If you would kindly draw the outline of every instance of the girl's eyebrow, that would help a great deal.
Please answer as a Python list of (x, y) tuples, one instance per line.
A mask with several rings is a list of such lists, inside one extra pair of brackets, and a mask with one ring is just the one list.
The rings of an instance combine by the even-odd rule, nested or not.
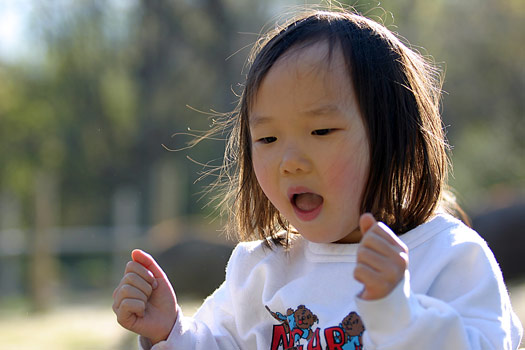
[[(307, 109), (299, 113), (309, 118), (321, 116), (339, 115), (343, 114), (341, 108), (335, 104), (327, 104), (323, 105), (317, 106)], [(271, 122), (274, 118), (271, 116), (260, 115), (256, 114), (252, 114), (249, 119), (251, 127), (256, 127), (261, 125), (267, 123)]]
[(268, 116), (264, 116), (256, 114), (253, 114), (249, 116), (249, 123), (250, 127), (255, 127), (259, 126), (263, 124), (269, 123), (273, 118)]
[(301, 113), (308, 116), (321, 116), (335, 114), (339, 114), (342, 112), (339, 106), (335, 104), (323, 104), (325, 105), (316, 106), (310, 109), (306, 109), (306, 110)]

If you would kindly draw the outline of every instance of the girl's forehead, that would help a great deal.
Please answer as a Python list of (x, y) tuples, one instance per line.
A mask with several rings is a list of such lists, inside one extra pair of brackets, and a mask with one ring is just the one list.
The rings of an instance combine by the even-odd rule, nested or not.
[(280, 66), (284, 66), (283, 69), (303, 69), (332, 70), (346, 69), (346, 66), (343, 54), (339, 44), (331, 46), (327, 40), (319, 40), (321, 41), (309, 42), (295, 45), (291, 47), (280, 56), (269, 71)]
[(356, 101), (352, 82), (348, 73), (342, 51), (335, 46), (330, 47), (329, 43), (321, 41), (308, 45), (304, 45), (291, 48), (278, 59), (265, 75), (257, 89), (249, 106), (247, 116), (251, 127), (259, 126), (272, 119), (279, 119), (281, 115), (328, 116), (356, 114)]
[(294, 92), (313, 93), (321, 100), (325, 94), (334, 97), (341, 95), (345, 96), (353, 93), (353, 88), (342, 51), (338, 46), (330, 46), (327, 41), (319, 41), (317, 42), (293, 46), (280, 57), (276, 61), (266, 73), (256, 90), (254, 102), (252, 109), (261, 95), (272, 95), (276, 93), (275, 89), (284, 85), (288, 87), (287, 93), (291, 94)]

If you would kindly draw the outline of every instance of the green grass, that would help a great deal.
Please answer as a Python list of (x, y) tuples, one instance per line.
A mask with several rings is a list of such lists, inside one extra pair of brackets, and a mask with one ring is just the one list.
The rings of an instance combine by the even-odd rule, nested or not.
[(66, 306), (59, 306), (50, 312), (34, 314), (27, 312), (23, 313), (15, 312), (9, 315), (4, 314), (0, 319), (0, 339), (2, 339), (2, 349), (9, 350), (32, 350), (36, 349), (77, 350), (110, 350), (123, 349), (123, 346), (130, 345), (129, 339), (131, 334), (120, 328), (116, 322), (110, 308), (102, 305), (68, 305)]
[[(137, 349), (137, 336), (120, 327), (111, 308), (111, 292), (106, 296), (94, 300), (92, 296), (80, 300), (76, 296), (75, 301), (69, 300), (58, 304), (48, 312), (32, 313), (26, 299), (19, 297), (4, 299), (0, 302), (0, 337), (2, 350), (32, 350), (36, 349), (47, 350), (124, 350)], [(185, 309), (186, 314), (191, 315), (196, 309), (198, 302), (182, 300), (181, 304)]]

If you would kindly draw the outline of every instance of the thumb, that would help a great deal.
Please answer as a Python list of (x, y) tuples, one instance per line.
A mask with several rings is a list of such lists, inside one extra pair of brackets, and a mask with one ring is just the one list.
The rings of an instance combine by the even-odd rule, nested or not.
[(133, 250), (131, 255), (133, 260), (134, 261), (142, 265), (147, 269), (152, 272), (154, 277), (167, 280), (166, 274), (159, 265), (154, 259), (151, 255), (139, 249)]
[(359, 224), (360, 228), (362, 235), (363, 235), (373, 227), (377, 222), (373, 215), (370, 213), (365, 213), (360, 217)]

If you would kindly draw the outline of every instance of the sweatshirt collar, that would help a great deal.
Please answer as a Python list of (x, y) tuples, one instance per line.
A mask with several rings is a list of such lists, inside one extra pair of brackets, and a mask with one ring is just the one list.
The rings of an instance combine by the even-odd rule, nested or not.
[[(357, 251), (359, 244), (319, 243), (310, 242), (301, 237), (297, 240), (302, 240), (305, 248), (305, 255), (308, 260), (315, 262), (356, 262)], [(457, 223), (457, 220), (447, 215), (437, 215), (427, 222), (400, 236), (400, 239), (408, 246), (409, 250), (414, 248), (423, 243), (435, 235), (447, 228)]]

